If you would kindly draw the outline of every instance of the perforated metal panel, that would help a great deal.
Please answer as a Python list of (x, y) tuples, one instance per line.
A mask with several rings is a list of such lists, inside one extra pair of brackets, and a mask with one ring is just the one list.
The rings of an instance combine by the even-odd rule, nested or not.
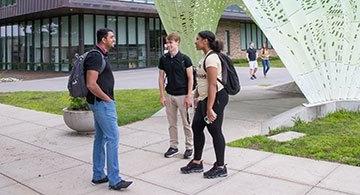
[(193, 41), (197, 32), (205, 29), (215, 31), (221, 15), (228, 5), (236, 4), (248, 12), (270, 41), (292, 76), (310, 103), (314, 104), (342, 100), (360, 100), (360, 81), (359, 77), (360, 69), (360, 40), (359, 36), (360, 26), (360, 0), (354, 0), (238, 0), (155, 0), (156, 6), (167, 31), (177, 31), (182, 35), (183, 45), (182, 50), (191, 55), (194, 60), (199, 58), (194, 48)]

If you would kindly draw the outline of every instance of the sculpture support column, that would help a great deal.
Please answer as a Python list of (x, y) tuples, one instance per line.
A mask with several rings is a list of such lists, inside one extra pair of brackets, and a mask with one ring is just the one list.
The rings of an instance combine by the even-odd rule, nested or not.
[(196, 64), (200, 56), (196, 51), (193, 43), (197, 33), (202, 30), (210, 30), (215, 32), (218, 22), (226, 7), (233, 4), (237, 4), (249, 14), (262, 30), (269, 40), (295, 81), (306, 97), (310, 104), (317, 104), (332, 101), (353, 100), (360, 101), (360, 80), (357, 75), (360, 71), (360, 0), (329, 0), (325, 1), (307, 0), (224, 0), (220, 1), (214, 0), (155, 0), (156, 6), (167, 32), (179, 32), (182, 38), (182, 51), (188, 54)]

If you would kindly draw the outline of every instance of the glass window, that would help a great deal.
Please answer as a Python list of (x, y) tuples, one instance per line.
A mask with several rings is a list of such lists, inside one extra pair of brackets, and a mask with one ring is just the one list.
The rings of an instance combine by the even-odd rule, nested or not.
[(71, 58), (70, 65), (75, 59), (76, 54), (79, 54), (79, 16), (77, 15), (72, 15), (71, 18), (71, 37), (70, 60)]
[(251, 27), (252, 27), (251, 34), (252, 37), (251, 38), (252, 42), (254, 42), (256, 48), (257, 46), (257, 28), (255, 24), (252, 24)]
[(242, 23), (241, 25), (240, 23), (240, 46), (242, 50), (246, 50), (248, 47), (250, 42), (254, 42), (255, 46), (258, 50), (259, 49), (262, 47), (263, 43), (267, 43), (268, 42), (267, 39), (261, 30), (261, 29), (256, 26), (256, 24), (246, 24)]
[(107, 28), (113, 30), (115, 33), (116, 29), (116, 16), (108, 16), (107, 19)]
[(137, 20), (133, 17), (129, 17), (128, 20), (128, 30), (129, 40), (129, 44), (136, 44), (136, 25), (135, 20)]
[(69, 56), (69, 17), (65, 16), (66, 17), (61, 17), (61, 21), (60, 25), (61, 31), (61, 49), (60, 47), (61, 53), (60, 60), (61, 70), (64, 71), (69, 71), (69, 65), (70, 61)]
[(89, 51), (93, 47), (95, 43), (94, 36), (94, 19), (93, 15), (84, 15), (84, 45), (85, 51)]
[(5, 56), (6, 52), (5, 53), (6, 46), (6, 42), (5, 44), (6, 39), (5, 26), (1, 26), (0, 29), (0, 68), (5, 69), (5, 64), (6, 60)]
[(118, 32), (117, 37), (119, 45), (125, 45), (126, 43), (126, 34), (127, 36), (126, 27), (126, 18), (124, 17), (118, 17)]
[(26, 69), (25, 64), (26, 61), (25, 56), (26, 58), (25, 53), (25, 40), (26, 26), (24, 22), (22, 22), (21, 24), (20, 22), (19, 29), (19, 63), (21, 63), (22, 69)]
[(51, 43), (52, 47), (58, 47), (59, 45), (59, 23), (58, 18), (52, 18), (52, 20), (50, 26)]
[(7, 69), (18, 68), (20, 60), (18, 59), (20, 58), (19, 51), (19, 38), (18, 40), (19, 33), (19, 29), (18, 25), (13, 25), (12, 28), (12, 62), (11, 66), (7, 67), (9, 68)]
[(32, 70), (33, 68), (32, 66), (34, 61), (33, 44), (33, 35), (32, 37), (33, 31), (32, 22), (27, 22), (26, 29), (25, 28), (26, 36), (26, 52), (27, 56), (26, 58), (27, 66), (27, 70)]
[(71, 46), (79, 46), (79, 16), (77, 15), (72, 15), (71, 18)]
[(128, 34), (129, 40), (128, 38), (129, 50), (129, 54), (128, 59), (129, 57), (129, 63), (128, 68), (136, 68), (137, 66), (138, 60), (138, 56), (137, 52), (138, 52), (137, 48), (136, 37), (137, 36), (136, 29), (136, 18), (134, 17), (129, 17), (128, 20)]
[(262, 36), (263, 34), (260, 28), (257, 27), (257, 47), (260, 48), (262, 47), (263, 42), (264, 42), (262, 37), (264, 36)]
[[(107, 28), (111, 30), (115, 33), (115, 37), (116, 35), (116, 16), (107, 16)], [(113, 66), (117, 64), (117, 51), (115, 49), (111, 49), (109, 52), (109, 56), (110, 62), (112, 65)]]
[(59, 45), (59, 22), (58, 18), (52, 18), (50, 25), (51, 44), (51, 63), (53, 64), (55, 72), (60, 70), (60, 66), (59, 65), (60, 61), (59, 50), (60, 50)]
[(34, 31), (35, 41), (34, 40), (35, 46), (35, 56), (34, 60), (35, 64), (35, 70), (37, 70), (37, 66), (41, 61), (41, 48), (40, 35), (41, 29), (40, 24), (40, 20), (36, 20), (35, 23), (34, 27)]
[(146, 67), (146, 55), (145, 38), (145, 18), (138, 18), (137, 28), (138, 32), (137, 34), (138, 38), (138, 53), (139, 67)]
[[(100, 29), (105, 27), (105, 16), (103, 15), (96, 15), (96, 31)], [(96, 33), (95, 36), (96, 38)]]
[(245, 24), (241, 23), (240, 26), (240, 47), (242, 50), (246, 50), (247, 48), (246, 32)]
[(128, 50), (127, 46), (127, 42), (126, 35), (127, 37), (126, 22), (126, 17), (118, 17), (118, 30), (117, 35), (118, 45), (117, 49), (118, 51), (118, 60), (117, 65), (118, 63), (118, 69), (127, 69), (128, 67), (128, 56), (127, 54)]
[(248, 48), (249, 43), (253, 41), (252, 39), (251, 32), (252, 31), (251, 28), (251, 24), (246, 24), (246, 31), (247, 43), (246, 44)]
[(7, 43), (7, 68), (9, 69), (11, 68), (12, 56), (12, 26), (7, 26), (6, 29), (6, 33), (7, 39), (6, 37)]
[[(49, 31), (49, 19), (43, 19), (42, 24), (41, 30), (42, 34), (42, 40), (43, 48), (42, 52), (43, 56), (43, 63), (47, 63), (46, 64), (50, 63), (50, 47), (49, 40), (50, 42)], [(43, 70), (48, 68), (48, 65), (43, 65)]]

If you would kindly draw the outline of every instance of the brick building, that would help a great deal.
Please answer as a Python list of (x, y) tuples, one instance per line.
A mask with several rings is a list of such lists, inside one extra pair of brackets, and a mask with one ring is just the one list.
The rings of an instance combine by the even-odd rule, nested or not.
[[(65, 71), (69, 71), (72, 62), (76, 53), (82, 53), (92, 48), (96, 41), (96, 29), (104, 27), (113, 29), (117, 35), (116, 49), (111, 52), (110, 57), (115, 70), (150, 67), (157, 66), (158, 58), (162, 55), (164, 38), (166, 34), (156, 11), (153, 0), (34, 0), (0, 0), (0, 69), (7, 69)], [(260, 49), (262, 43), (267, 42), (266, 38), (258, 27), (236, 6), (231, 6), (223, 13), (217, 32), (217, 37), (225, 43), (225, 51), (233, 58), (244, 58), (248, 43), (253, 40)]]

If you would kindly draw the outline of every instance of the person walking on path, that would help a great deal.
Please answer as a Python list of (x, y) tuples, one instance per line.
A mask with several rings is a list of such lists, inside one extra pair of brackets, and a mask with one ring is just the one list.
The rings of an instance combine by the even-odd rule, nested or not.
[(250, 79), (253, 80), (257, 78), (255, 74), (257, 70), (258, 66), (257, 60), (258, 56), (257, 51), (255, 48), (255, 45), (252, 41), (249, 45), (249, 48), (247, 50), (247, 59), (249, 63), (250, 73)]
[[(189, 57), (179, 51), (180, 37), (177, 33), (171, 33), (166, 38), (166, 44), (169, 51), (160, 58), (159, 67), (159, 77), (158, 77), (160, 96), (160, 103), (166, 107), (166, 113), (169, 124), (170, 146), (164, 155), (167, 158), (172, 157), (178, 153), (178, 142), (177, 114), (179, 110), (182, 121), (184, 133), (185, 133), (185, 151), (183, 157), (186, 159), (191, 157), (193, 152), (193, 140), (188, 109), (192, 106), (193, 74), (192, 62)], [(165, 88), (165, 79), (167, 79), (167, 83)], [(165, 89), (167, 94), (165, 96)]]
[(263, 72), (264, 77), (268, 76), (267, 75), (268, 70), (269, 72), (270, 66), (270, 53), (266, 43), (264, 43), (262, 49), (261, 48), (261, 52), (260, 56), (262, 60)]
[(229, 98), (227, 93), (220, 81), (222, 80), (222, 67), (220, 59), (217, 53), (219, 53), (222, 49), (222, 45), (215, 39), (215, 35), (210, 31), (203, 31), (199, 32), (195, 43), (197, 50), (203, 50), (204, 56), (200, 61), (196, 68), (197, 78), (197, 89), (194, 97), (196, 97), (199, 101), (196, 107), (192, 125), (194, 136), (194, 158), (184, 167), (180, 169), (182, 173), (186, 174), (196, 172), (203, 172), (203, 167), (202, 154), (205, 142), (204, 128), (207, 127), (208, 130), (212, 137), (216, 157), (216, 161), (211, 169), (202, 175), (206, 178), (210, 178), (223, 177), (227, 176), (227, 169), (224, 163), (225, 141), (222, 131), (222, 125), (224, 114), (224, 109), (228, 102)]
[[(84, 62), (84, 69), (86, 72), (86, 85), (89, 90), (86, 99), (94, 115), (95, 133), (93, 148), (93, 173), (92, 184), (99, 184), (109, 182), (109, 189), (120, 190), (127, 187), (132, 184), (132, 182), (123, 180), (119, 175), (118, 154), (119, 131), (117, 123), (117, 115), (114, 97), (114, 77), (108, 59), (108, 51), (115, 46), (115, 36), (112, 30), (108, 29), (99, 29), (97, 32), (97, 46), (94, 48), (100, 52), (90, 52)], [(105, 160), (106, 156), (107, 168), (107, 176), (104, 171)], [(105, 59), (106, 64), (104, 69), (101, 70), (103, 59)]]

